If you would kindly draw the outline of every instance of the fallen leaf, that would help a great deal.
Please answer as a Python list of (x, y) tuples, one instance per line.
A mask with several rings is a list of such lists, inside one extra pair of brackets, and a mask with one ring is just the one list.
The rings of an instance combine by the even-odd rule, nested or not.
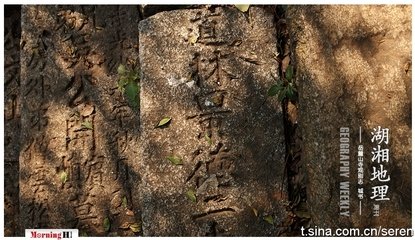
[(274, 220), (272, 216), (268, 215), (269, 216), (265, 216), (264, 219), (266, 222), (272, 225), (274, 224)]
[(60, 175), (60, 179), (62, 183), (66, 183), (68, 179), (68, 176), (66, 172), (64, 171), (62, 171)]
[(196, 202), (197, 200), (195, 191), (192, 189), (191, 189), (186, 192), (186, 196), (193, 202)]
[(131, 232), (137, 233), (141, 231), (141, 224), (137, 223), (134, 223), (129, 226), (129, 228), (133, 231)]
[(281, 66), (282, 72), (286, 72), (286, 70), (290, 62), (290, 58), (288, 54), (287, 56), (284, 57), (281, 63)]
[(172, 163), (175, 165), (182, 165), (183, 163), (181, 158), (177, 156), (168, 156), (167, 159)]
[(242, 12), (247, 12), (250, 6), (249, 4), (235, 4), (235, 7), (241, 11)]
[(88, 121), (85, 121), (81, 123), (81, 126), (84, 128), (92, 130), (93, 128), (92, 123)]
[(188, 40), (191, 44), (195, 44), (197, 42), (198, 38), (199, 37), (195, 35), (191, 35), (193, 36), (190, 36)]
[(206, 132), (204, 137), (206, 141), (207, 141), (209, 145), (213, 145), (211, 144), (213, 143), (211, 137), (209, 137), (209, 136)]
[(252, 208), (253, 211), (255, 216), (258, 217), (258, 210), (256, 208)]
[(170, 122), (172, 118), (170, 117), (166, 117), (161, 120), (160, 121), (156, 127), (160, 127), (165, 125), (169, 123)]
[(103, 227), (106, 233), (107, 232), (110, 230), (110, 225), (111, 227), (110, 221), (108, 217), (106, 217), (103, 222)]

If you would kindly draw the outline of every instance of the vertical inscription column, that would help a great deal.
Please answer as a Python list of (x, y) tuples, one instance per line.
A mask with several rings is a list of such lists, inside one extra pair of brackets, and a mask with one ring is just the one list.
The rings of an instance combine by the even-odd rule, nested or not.
[(53, 200), (50, 192), (54, 187), (52, 178), (56, 175), (55, 170), (46, 157), (47, 141), (45, 134), (49, 120), (46, 114), (50, 106), (48, 102), (48, 97), (51, 91), (50, 86), (53, 80), (52, 74), (46, 74), (47, 62), (47, 49), (48, 45), (43, 41), (44, 37), (42, 30), (33, 21), (43, 22), (47, 20), (40, 16), (38, 7), (22, 7), (22, 22), (32, 23), (30, 24), (22, 24), (21, 57), (21, 119), (22, 131), (21, 135), (20, 168), (20, 204), (21, 226), (19, 235), (24, 235), (24, 228), (44, 228), (49, 225), (51, 208), (50, 204)]
[[(130, 197), (131, 193), (128, 181), (137, 175), (130, 174), (129, 162), (134, 154), (132, 146), (137, 135), (133, 129), (138, 129), (138, 119), (116, 90), (117, 76), (113, 73), (119, 64), (131, 65), (137, 57), (132, 45), (134, 33), (115, 28), (135, 19), (119, 18), (127, 13), (132, 17), (134, 12), (132, 7), (103, 6), (98, 8), (94, 6), (22, 6), (22, 17), (22, 128), (22, 149), (20, 153), (20, 204), (22, 229), (33, 228), (78, 228), (81, 235), (97, 236), (108, 235), (135, 235), (126, 224), (139, 222), (131, 210), (133, 204)], [(105, 12), (97, 15), (99, 8)], [(115, 49), (113, 39), (117, 44)]]
[[(275, 28), (272, 12), (264, 8), (251, 7), (249, 19), (236, 9), (217, 7), (203, 10), (185, 10), (160, 13), (140, 22), (140, 59), (142, 75), (141, 109), (141, 162), (134, 166), (142, 177), (140, 205), (144, 206), (142, 213), (144, 235), (167, 236), (201, 236), (276, 235), (286, 215), (283, 205), (286, 198), (286, 191), (283, 183), (284, 155), (282, 116), (278, 103), (266, 98), (267, 89), (271, 86), (278, 66), (272, 57), (276, 52)], [(166, 126), (154, 128), (163, 117), (171, 117), (171, 122)], [(171, 164), (168, 158), (181, 159), (182, 165)], [(273, 219), (272, 223), (267, 222), (263, 219)]]

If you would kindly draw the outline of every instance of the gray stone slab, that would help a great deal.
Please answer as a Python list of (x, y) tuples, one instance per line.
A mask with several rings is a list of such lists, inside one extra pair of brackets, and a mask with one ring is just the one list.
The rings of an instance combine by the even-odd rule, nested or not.
[[(181, 10), (159, 13), (139, 23), (141, 78), (141, 147), (140, 160), (135, 166), (141, 177), (140, 196), (137, 200), (142, 206), (143, 233), (147, 236), (252, 236), (271, 236), (277, 234), (286, 216), (284, 204), (288, 200), (284, 183), (284, 157), (285, 153), (283, 123), (280, 105), (275, 99), (267, 99), (267, 90), (276, 80), (272, 78), (277, 75), (278, 65), (274, 57), (277, 52), (274, 20), (272, 9), (251, 6), (249, 16), (232, 7), (213, 7), (208, 9)], [(176, 156), (182, 160), (182, 165), (174, 165), (166, 158)], [(166, 126), (155, 128), (164, 117), (172, 118)], [(195, 192), (196, 202), (191, 201), (185, 194), (191, 189)], [(274, 220), (272, 225), (263, 219)]]
[[(308, 174), (307, 199), (314, 224), (320, 227), (369, 227), (373, 226), (392, 227), (411, 227), (411, 73), (411, 6), (363, 6), (300, 6), (290, 7), (288, 12), (289, 26), (293, 40), (299, 98), (299, 122), (303, 139), (302, 157), (307, 163), (306, 169)], [(340, 127), (349, 127), (349, 155), (349, 177), (340, 176), (340, 167), (347, 167), (340, 160)], [(383, 149), (389, 149), (389, 161), (382, 162), (391, 181), (383, 183), (373, 178), (374, 167), (379, 170), (381, 166), (372, 158), (379, 145)], [(379, 126), (389, 129), (389, 143), (372, 141), (374, 130)], [(361, 143), (363, 147), (363, 184), (358, 184), (358, 147)], [(386, 197), (391, 200), (379, 200), (372, 188), (386, 184), (389, 188)], [(342, 194), (349, 204), (341, 204), (340, 182), (350, 182), (349, 194)], [(358, 188), (363, 188), (363, 198), (361, 202), (361, 214), (359, 205)], [(379, 205), (379, 216), (374, 216), (375, 205)], [(359, 143), (359, 128), (363, 129)], [(349, 211), (349, 216), (340, 215)]]
[[(128, 168), (136, 148), (138, 132), (138, 114), (129, 107), (117, 88), (117, 80), (116, 69), (120, 63), (126, 64), (137, 60), (136, 38), (137, 30), (132, 26), (139, 21), (132, 6), (36, 6), (22, 6), (21, 77), (21, 102), (20, 198), (21, 236), (27, 228), (77, 228), (82, 235), (86, 234), (90, 236), (113, 234), (126, 235), (134, 235), (128, 228), (124, 230), (119, 228), (123, 223), (139, 221), (132, 211), (130, 180), (136, 182), (137, 175)], [(109, 229), (105, 229), (104, 221), (108, 217), (110, 224)]]

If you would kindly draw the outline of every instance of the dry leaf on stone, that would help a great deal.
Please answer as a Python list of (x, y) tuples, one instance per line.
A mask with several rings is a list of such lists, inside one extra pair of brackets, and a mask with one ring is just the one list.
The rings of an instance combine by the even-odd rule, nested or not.
[(274, 224), (274, 220), (272, 216), (268, 215), (269, 216), (265, 216), (264, 219), (266, 222), (272, 225)]
[(170, 122), (172, 118), (170, 117), (166, 117), (162, 119), (161, 119), (156, 127), (160, 127), (164, 126)]
[(130, 228), (132, 232), (137, 233), (141, 231), (141, 224), (137, 223), (134, 223), (130, 225), (129, 228)]
[(167, 158), (172, 164), (177, 165), (182, 165), (183, 163), (181, 158), (177, 156), (168, 156)]
[(288, 54), (287, 57), (286, 55), (282, 61), (281, 65), (282, 71), (283, 73), (287, 71), (286, 70), (288, 66), (290, 63), (290, 58)]
[(252, 208), (253, 212), (256, 217), (258, 217), (258, 210), (256, 208)]
[(196, 196), (196, 192), (192, 189), (191, 189), (187, 191), (186, 194), (186, 195), (189, 199), (190, 200), (193, 202), (196, 202), (197, 200)]
[(205, 137), (204, 135), (206, 141), (207, 141), (209, 145), (212, 145), (213, 142), (211, 138), (208, 134), (209, 133), (205, 133)]
[(92, 123), (88, 121), (85, 121), (81, 123), (81, 126), (84, 128), (92, 130), (93, 128)]
[(68, 174), (64, 171), (62, 171), (60, 175), (60, 179), (62, 183), (66, 183), (68, 179)]
[(191, 35), (193, 36), (190, 36), (188, 40), (191, 44), (195, 44), (197, 42), (198, 38), (199, 37), (195, 35)]

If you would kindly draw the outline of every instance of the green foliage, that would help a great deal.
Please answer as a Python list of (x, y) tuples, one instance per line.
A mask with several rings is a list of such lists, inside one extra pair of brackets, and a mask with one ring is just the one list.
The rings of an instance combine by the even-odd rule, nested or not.
[(166, 125), (170, 122), (172, 118), (170, 117), (164, 117), (164, 118), (160, 120), (156, 127), (157, 129), (157, 127), (161, 127)]
[(183, 162), (181, 158), (177, 156), (168, 156), (167, 158), (172, 164), (177, 165), (183, 165)]
[(84, 128), (92, 130), (93, 128), (93, 127), (92, 123), (88, 121), (85, 121), (81, 123), (81, 126)]
[(189, 189), (186, 193), (186, 195), (190, 201), (194, 202), (198, 202), (197, 201), (196, 193), (194, 189)]
[(120, 64), (117, 70), (119, 76), (119, 80), (117, 85), (119, 90), (125, 95), (130, 105), (134, 108), (138, 108), (139, 104), (139, 97), (140, 87), (139, 82), (138, 84), (140, 78), (139, 73), (137, 70), (131, 70), (127, 69), (124, 65)]
[(107, 232), (110, 230), (111, 225), (110, 221), (108, 217), (106, 217), (103, 222), (103, 227), (106, 233)]
[(279, 101), (283, 101), (284, 99), (288, 99), (294, 102), (297, 98), (297, 90), (293, 82), (293, 79), (294, 73), (292, 65), (289, 65), (286, 70), (285, 75), (282, 81), (278, 81), (275, 85), (271, 86), (269, 90), (268, 91), (268, 96), (275, 96), (277, 95)]
[(64, 171), (62, 171), (60, 175), (60, 179), (62, 183), (66, 183), (68, 179), (68, 174)]
[(141, 224), (137, 223), (134, 223), (130, 225), (129, 228), (130, 228), (132, 232), (137, 233), (141, 231)]
[(212, 146), (213, 142), (211, 138), (208, 133), (205, 133), (204, 137), (206, 141), (207, 141), (210, 146), (211, 144)]
[(264, 219), (266, 222), (272, 225), (274, 224), (274, 220), (272, 216), (268, 215), (269, 216), (265, 216)]

